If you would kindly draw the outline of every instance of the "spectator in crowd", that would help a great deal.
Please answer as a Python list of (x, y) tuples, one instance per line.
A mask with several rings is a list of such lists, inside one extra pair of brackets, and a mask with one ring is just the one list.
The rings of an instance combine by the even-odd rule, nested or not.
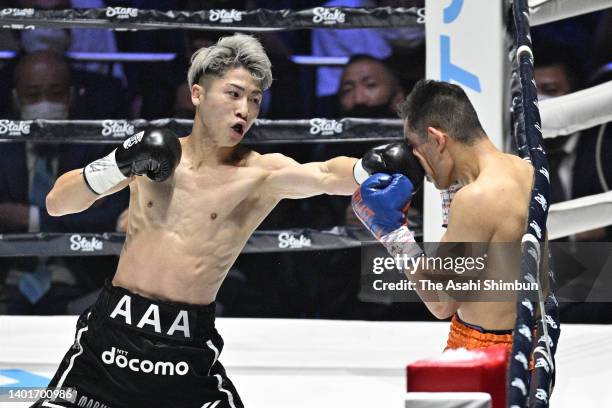
[[(344, 29), (340, 30), (324, 29), (312, 29), (312, 55), (319, 56), (348, 57), (356, 54), (369, 53), (375, 58), (386, 59), (396, 55), (401, 55), (402, 62), (401, 66), (403, 70), (410, 73), (406, 79), (405, 87), (409, 88), (417, 80), (424, 75), (424, 59), (422, 53), (424, 46), (424, 23), (419, 26), (400, 29)], [(328, 67), (322, 67), (317, 69), (316, 94), (319, 99), (320, 114), (325, 115), (339, 87), (342, 68)], [(323, 4), (327, 7), (379, 7), (383, 6), (404, 7), (424, 7), (424, 0), (330, 0)], [(406, 65), (407, 59), (413, 62)]]
[[(605, 192), (602, 180), (612, 183), (612, 133), (608, 126), (608, 131), (603, 134), (602, 157), (597, 157), (596, 152), (597, 136), (600, 126), (565, 136), (561, 136), (551, 139), (544, 139), (550, 166), (551, 203), (559, 202)], [(579, 90), (585, 85), (590, 86), (596, 84), (584, 84), (583, 76), (571, 49), (557, 44), (539, 43), (534, 50), (535, 69), (534, 74), (537, 87), (539, 100), (562, 96)], [(561, 321), (573, 323), (612, 323), (612, 303), (587, 303), (576, 302), (560, 304)], [(565, 251), (558, 251), (554, 244), (550, 247), (553, 255), (553, 266), (561, 286), (567, 289), (566, 284), (580, 291), (593, 285), (592, 277), (575, 276), (576, 271), (573, 263), (564, 261)], [(561, 240), (588, 241), (610, 241), (610, 227), (583, 232)], [(602, 174), (598, 174), (596, 163), (598, 159), (602, 164)]]
[[(430, 319), (428, 312), (422, 303), (404, 303), (400, 304), (380, 303), (381, 297), (370, 299), (361, 294), (360, 249), (332, 250), (324, 256), (302, 255), (293, 254), (292, 269), (298, 272), (297, 277), (304, 277), (298, 286), (310, 289), (302, 306), (316, 310), (316, 316), (324, 318), (390, 320), (409, 320)], [(342, 70), (334, 104), (340, 117), (373, 118), (383, 118), (398, 119), (396, 106), (403, 101), (406, 95), (395, 72), (383, 61), (369, 55), (360, 54), (352, 56)], [(299, 201), (300, 207), (294, 214), (304, 214), (304, 225), (311, 225), (314, 221), (317, 228), (324, 229), (339, 225), (361, 230), (363, 225), (355, 217), (350, 205), (350, 198), (322, 196)], [(309, 161), (326, 160), (337, 155), (360, 157), (370, 148), (385, 143), (378, 142), (330, 144), (317, 145), (315, 151)], [(422, 193), (415, 196), (415, 208), (422, 208)], [(416, 209), (412, 209), (411, 220), (418, 222), (419, 214)], [(306, 215), (317, 214), (316, 220), (307, 221)]]
[[(121, 64), (115, 64), (111, 74), (110, 64), (93, 62), (81, 63), (71, 62), (72, 73), (73, 99), (71, 119), (98, 119), (127, 118), (129, 113), (127, 96), (124, 85), (125, 79)], [(49, 51), (62, 55), (69, 51), (94, 52), (117, 52), (113, 31), (108, 30), (90, 29), (70, 29), (38, 28), (33, 30), (15, 31), (7, 31), (8, 35), (0, 36), (0, 45), (5, 49), (15, 49), (11, 39), (17, 40), (18, 51), (27, 54), (40, 51)], [(104, 6), (102, 0), (31, 0), (16, 0), (19, 7), (30, 7), (40, 9), (67, 9), (73, 7), (83, 8)], [(8, 96), (0, 99), (0, 115), (9, 114), (12, 108), (10, 94), (14, 82), (13, 75), (17, 61), (10, 61), (0, 68), (0, 95)], [(100, 99), (105, 102), (100, 105)]]
[[(340, 250), (323, 254), (303, 253), (283, 253), (260, 255), (241, 255), (236, 264), (236, 270), (240, 270), (243, 285), (231, 273), (228, 282), (233, 283), (219, 292), (222, 303), (230, 291), (243, 293), (243, 299), (253, 298), (252, 293), (256, 290), (265, 295), (266, 302), (257, 301), (257, 305), (250, 308), (266, 315), (277, 313), (278, 317), (370, 318), (388, 316), (388, 306), (362, 305), (357, 298), (359, 287), (359, 250)], [(344, 116), (397, 118), (395, 106), (404, 99), (405, 94), (392, 70), (383, 62), (371, 56), (361, 55), (353, 58), (342, 73), (343, 81), (336, 93), (336, 110)], [(303, 227), (326, 229), (346, 223), (345, 216), (350, 214), (349, 222), (361, 226), (360, 222), (354, 221), (349, 198), (321, 196), (302, 200), (286, 200), (281, 202), (262, 224), (261, 229), (273, 229)], [(360, 157), (368, 148), (381, 143), (371, 143), (301, 145), (293, 152), (283, 151), (300, 162), (326, 160), (336, 155), (344, 155)], [(227, 309), (231, 314), (235, 309)], [(258, 147), (258, 151), (266, 151)]]
[[(340, 117), (373, 118), (397, 118), (397, 106), (405, 99), (406, 94), (394, 70), (387, 64), (381, 60), (366, 54), (359, 54), (351, 57), (341, 74), (339, 87), (336, 98), (339, 109)], [(342, 154), (350, 156), (360, 157), (364, 151), (382, 143), (374, 142), (372, 143), (363, 143), (343, 144), (333, 148), (339, 150), (334, 154)], [(350, 200), (341, 200), (346, 203), (345, 209), (346, 223), (353, 226), (361, 226), (360, 222), (356, 219), (350, 205)], [(422, 209), (422, 192), (415, 197), (411, 209)], [(339, 202), (338, 197), (330, 197), (330, 199)]]
[(610, 23), (612, 19), (609, 9), (600, 11), (584, 14), (531, 27), (531, 36), (534, 45), (554, 43), (555, 48), (566, 50), (576, 58), (575, 64), (584, 73), (590, 72), (609, 60), (611, 56), (612, 46)]
[[(114, 231), (118, 215), (127, 204), (127, 193), (107, 198), (86, 212), (59, 218), (52, 217), (46, 212), (45, 198), (57, 175), (73, 168), (81, 167), (113, 148), (104, 145), (50, 144), (23, 142), (0, 143), (0, 201), (0, 232), (97, 232)], [(112, 275), (116, 262), (115, 257), (93, 258), (45, 258), (10, 258), (2, 266), (2, 277), (6, 279), (9, 295), (8, 312), (14, 314), (66, 314), (70, 303), (102, 284), (104, 277)], [(47, 119), (70, 119), (74, 94), (70, 68), (63, 58), (49, 51), (39, 51), (24, 56), (17, 65), (14, 75), (13, 101), (17, 117), (22, 120)]]
[[(33, 30), (24, 30), (21, 34), (22, 47), (26, 53), (50, 49), (58, 53), (68, 52), (103, 52), (112, 53), (118, 51), (117, 44), (114, 31), (110, 30), (75, 28), (77, 29), (38, 28)], [(96, 8), (104, 8), (107, 4), (102, 0), (17, 0), (17, 7), (41, 9), (56, 10), (75, 8), (81, 9)], [(120, 80), (125, 87), (125, 75), (121, 64), (112, 64), (97, 62), (83, 62), (73, 64), (73, 68), (105, 75), (110, 75)]]
[[(545, 146), (547, 150), (550, 164), (551, 176), (551, 199), (553, 203), (603, 192), (603, 187), (596, 173), (595, 162), (596, 162), (595, 151), (596, 133), (599, 128), (581, 131), (567, 136), (561, 136), (551, 139), (545, 139)], [(580, 90), (586, 85), (594, 85), (584, 83), (584, 78), (573, 54), (570, 49), (554, 44), (539, 43), (535, 49), (535, 65), (534, 74), (540, 101), (550, 98), (562, 96)], [(602, 160), (604, 164), (604, 178), (612, 181), (612, 149), (604, 147)], [(576, 238), (580, 240), (590, 240), (607, 238), (605, 228), (580, 234)], [(609, 131), (604, 140), (604, 144), (611, 143)]]
[[(397, 118), (396, 105), (404, 99), (405, 95), (394, 72), (382, 61), (368, 55), (355, 55), (343, 69), (341, 83), (336, 93), (334, 104), (339, 117), (378, 118)], [(319, 196), (303, 200), (282, 202), (268, 217), (263, 225), (269, 228), (303, 227), (308, 226), (322, 229), (345, 224), (345, 209), (350, 206), (350, 197), (337, 197)], [(330, 143), (315, 145), (310, 144), (287, 148), (283, 152), (301, 162), (314, 161), (324, 161), (339, 155), (359, 157), (371, 147), (381, 143), (348, 143), (336, 144)], [(265, 152), (266, 146), (258, 147), (258, 151)], [(274, 146), (271, 150), (278, 150), (278, 146)], [(310, 215), (317, 213), (316, 219)]]
[(342, 117), (383, 118), (397, 118), (397, 106), (405, 99), (405, 95), (397, 76), (383, 61), (365, 54), (359, 54), (352, 57), (341, 73), (339, 88), (337, 96), (340, 107), (340, 113)]

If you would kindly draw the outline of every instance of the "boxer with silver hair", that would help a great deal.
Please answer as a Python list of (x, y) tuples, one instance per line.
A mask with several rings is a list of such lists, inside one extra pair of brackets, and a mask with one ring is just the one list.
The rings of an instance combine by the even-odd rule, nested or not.
[(61, 176), (47, 197), (48, 212), (56, 216), (83, 211), (99, 199), (129, 186), (131, 193), (126, 240), (114, 279), (106, 285), (96, 303), (78, 319), (75, 344), (67, 353), (49, 387), (74, 387), (77, 392), (77, 402), (39, 401), (36, 406), (82, 406), (92, 401), (100, 406), (242, 408), (242, 402), (219, 360), (224, 343), (214, 327), (216, 295), (226, 275), (252, 233), (280, 200), (303, 198), (321, 194), (350, 195), (357, 186), (353, 173), (356, 158), (337, 157), (327, 161), (301, 164), (281, 154), (260, 154), (239, 144), (258, 116), (263, 93), (272, 83), (271, 64), (261, 44), (251, 36), (237, 34), (219, 39), (216, 45), (198, 50), (192, 57), (188, 78), (195, 115), (191, 134), (180, 139), (167, 130), (144, 131), (131, 137), (109, 155)]

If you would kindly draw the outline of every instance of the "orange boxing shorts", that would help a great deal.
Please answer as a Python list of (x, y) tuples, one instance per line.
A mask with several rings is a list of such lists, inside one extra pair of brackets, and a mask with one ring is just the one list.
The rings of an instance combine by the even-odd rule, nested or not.
[(452, 318), (450, 331), (445, 350), (461, 348), (470, 349), (479, 349), (497, 345), (504, 345), (510, 352), (512, 349), (512, 340), (513, 342), (512, 330), (486, 330), (481, 327), (467, 323), (462, 321), (456, 313)]

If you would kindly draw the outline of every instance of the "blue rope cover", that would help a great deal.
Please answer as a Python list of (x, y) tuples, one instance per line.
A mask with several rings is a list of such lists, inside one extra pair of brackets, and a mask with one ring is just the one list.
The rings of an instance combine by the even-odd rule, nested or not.
[[(541, 257), (548, 256), (551, 265), (550, 255), (542, 252), (546, 238), (546, 221), (548, 212), (550, 184), (548, 163), (544, 149), (533, 69), (533, 60), (529, 21), (529, 12), (527, 0), (514, 0), (512, 9), (513, 17), (510, 24), (513, 30), (514, 43), (510, 55), (513, 61), (512, 86), (512, 127), (519, 154), (522, 158), (531, 162), (534, 167), (534, 184), (530, 203), (527, 230), (523, 237), (521, 272), (521, 281), (526, 282), (537, 282), (540, 275)], [(541, 299), (540, 318), (536, 320), (536, 304), (524, 292), (518, 294), (517, 319), (514, 331), (514, 339), (508, 377), (508, 406), (512, 408), (525, 407), (548, 407), (553, 386), (555, 369), (554, 356), (560, 331), (558, 304), (552, 292), (545, 299)], [(549, 286), (554, 285), (554, 276), (551, 268), (548, 272)], [(529, 364), (532, 354), (535, 367), (530, 379)]]

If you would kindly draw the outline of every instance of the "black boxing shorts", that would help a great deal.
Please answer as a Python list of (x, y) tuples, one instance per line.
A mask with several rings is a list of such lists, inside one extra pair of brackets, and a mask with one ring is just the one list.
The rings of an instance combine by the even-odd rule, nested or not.
[(215, 304), (203, 306), (152, 300), (132, 293), (125, 289), (113, 286), (107, 282), (96, 303), (79, 317), (76, 327), (75, 342), (64, 357), (48, 388), (73, 389), (68, 399), (39, 400), (32, 407), (52, 407), (114, 408), (129, 407), (218, 408), (243, 408), (241, 400), (218, 359), (223, 347), (223, 341), (214, 326), (215, 314)]

